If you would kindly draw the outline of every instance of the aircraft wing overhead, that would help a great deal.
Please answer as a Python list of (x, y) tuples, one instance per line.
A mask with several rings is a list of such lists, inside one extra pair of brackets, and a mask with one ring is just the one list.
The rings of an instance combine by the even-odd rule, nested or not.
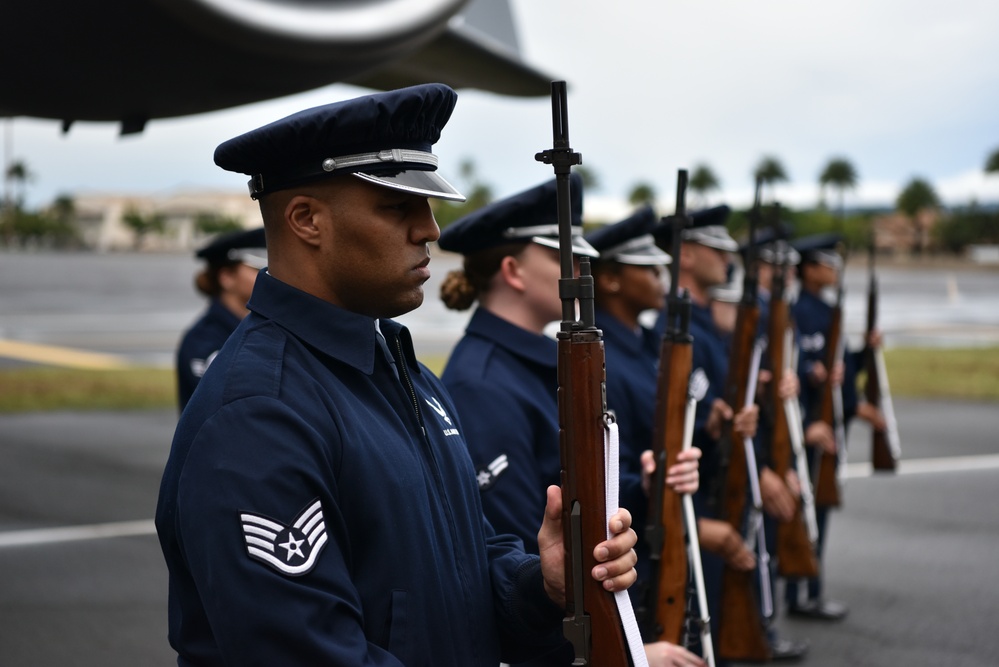
[[(467, 0), (130, 0), (103, 0), (89, 3), (60, 0), (17, 0), (17, 10), (5, 11), (0, 26), (0, 61), (8, 63), (0, 91), (0, 115), (60, 119), (66, 129), (74, 120), (122, 122), (122, 133), (140, 132), (148, 120), (201, 113), (288, 95), (343, 81), (376, 88), (391, 88), (418, 82), (441, 81), (456, 87), (473, 87), (509, 95), (547, 95), (549, 78), (521, 61), (508, 33), (495, 40), (455, 17), (463, 9), (475, 17), (484, 11), (470, 6)], [(498, 26), (510, 29), (508, 0), (476, 0), (470, 4), (499, 12)]]
[[(464, 13), (450, 20), (447, 30), (433, 41), (407, 57), (379, 67), (375, 70), (350, 79), (349, 83), (379, 89), (390, 89), (424, 82), (435, 81), (445, 83), (455, 88), (474, 88), (511, 96), (544, 96), (550, 94), (550, 83), (555, 77), (531, 66), (522, 60), (515, 40), (511, 43), (512, 33), (501, 35), (489, 34), (471, 21), (475, 9), (488, 1), (490, 10), (495, 12), (505, 6), (509, 10), (506, 0), (476, 0), (471, 3), (468, 17)], [(503, 23), (492, 20), (483, 26), (494, 27)]]

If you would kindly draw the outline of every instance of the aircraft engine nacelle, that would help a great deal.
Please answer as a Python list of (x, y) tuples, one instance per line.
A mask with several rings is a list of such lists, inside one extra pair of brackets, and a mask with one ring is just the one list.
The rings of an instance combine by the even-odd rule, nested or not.
[(140, 132), (148, 119), (189, 115), (287, 95), (362, 76), (383, 65), (402, 58), (438, 37), (468, 0), (103, 0), (99, 2), (67, 2), (63, 0), (14, 0), (0, 22), (0, 62), (6, 63), (0, 94), (0, 116), (30, 116), (63, 120), (65, 130), (74, 121), (121, 121), (123, 133)]

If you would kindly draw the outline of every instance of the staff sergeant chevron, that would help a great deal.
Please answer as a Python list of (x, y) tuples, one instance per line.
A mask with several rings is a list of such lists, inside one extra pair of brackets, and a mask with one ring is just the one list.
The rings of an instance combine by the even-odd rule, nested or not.
[(317, 559), (328, 539), (320, 501), (318, 498), (297, 516), (291, 526), (287, 526), (270, 518), (246, 512), (240, 514), (245, 542), (249, 556), (269, 565), (280, 572), (293, 576), (298, 576), (308, 573), (315, 565)]

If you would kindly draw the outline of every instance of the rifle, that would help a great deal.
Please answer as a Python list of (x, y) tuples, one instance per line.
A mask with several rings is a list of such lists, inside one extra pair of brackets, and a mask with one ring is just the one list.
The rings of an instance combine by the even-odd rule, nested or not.
[(685, 418), (688, 388), (692, 364), (692, 337), (689, 332), (690, 312), (690, 298), (686, 291), (679, 292), (679, 252), (682, 230), (689, 222), (686, 216), (685, 198), (687, 183), (687, 171), (681, 169), (678, 173), (675, 215), (663, 221), (672, 227), (672, 248), (671, 283), (666, 305), (667, 324), (660, 348), (652, 442), (651, 446), (656, 464), (655, 474), (650, 487), (649, 507), (645, 534), (650, 552), (651, 573), (638, 613), (648, 637), (680, 644), (685, 623), (688, 576), (687, 552), (683, 528), (684, 520), (680, 495), (667, 489), (665, 482), (667, 469), (676, 463), (678, 454), (683, 448)]
[[(754, 505), (750, 513), (749, 538), (755, 540), (761, 556), (759, 564), (760, 576), (768, 580), (761, 590), (765, 601), (770, 596), (769, 576), (762, 522), (757, 471), (755, 467), (755, 454), (751, 440), (736, 433), (731, 423), (719, 443), (720, 473), (724, 479), (720, 498), (716, 500), (722, 518), (743, 535), (747, 483), (752, 490)], [(750, 572), (739, 572), (726, 565), (723, 570), (721, 603), (718, 612), (719, 655), (727, 659), (762, 661), (770, 659), (770, 648), (765, 635), (765, 628)], [(761, 348), (755, 345), (759, 311), (753, 247), (751, 243), (747, 252), (742, 299), (739, 305), (723, 398), (735, 413), (753, 402)], [(759, 216), (762, 181), (757, 179), (754, 207), (750, 215), (750, 239), (754, 232), (755, 223)], [(733, 455), (733, 443), (742, 443), (744, 456)], [(764, 616), (772, 615), (772, 608)]]
[[(580, 276), (575, 279), (571, 243), (571, 205), (569, 175), (572, 164), (581, 164), (581, 156), (569, 147), (565, 81), (552, 82), (553, 148), (536, 154), (536, 160), (552, 165), (556, 174), (560, 267), (559, 293), (562, 304), (562, 320), (558, 336), (558, 404), (559, 410), (563, 537), (565, 553), (566, 617), (563, 622), (563, 632), (575, 650), (574, 666), (627, 667), (630, 653), (636, 667), (647, 664), (627, 591), (608, 592), (589, 574), (596, 565), (592, 549), (608, 537), (607, 520), (617, 503), (617, 470), (606, 471), (607, 464), (617, 464), (617, 452), (608, 452), (607, 442), (616, 447), (616, 423), (606, 407), (603, 335), (595, 326), (593, 278), (590, 274), (588, 258), (580, 258)], [(579, 304), (580, 317), (577, 321), (575, 303)]]
[[(787, 336), (792, 331), (790, 327), (790, 308), (785, 293), (786, 267), (786, 240), (781, 237), (778, 205), (774, 223), (775, 236), (774, 247), (774, 271), (770, 289), (771, 294), (767, 336), (770, 367), (774, 375), (769, 388), (769, 400), (767, 404), (772, 429), (770, 446), (773, 471), (784, 481), (792, 461), (792, 433), (796, 412), (787, 412), (787, 402), (780, 397), (779, 386), (782, 373), (789, 369), (787, 353)], [(798, 503), (793, 517), (790, 521), (777, 523), (777, 564), (780, 575), (787, 577), (818, 577), (818, 568), (813, 541), (809, 534), (802, 511), (802, 504)], [(807, 478), (803, 483), (808, 484)]]
[[(866, 400), (873, 406), (879, 408), (884, 416), (886, 428), (882, 430), (872, 429), (872, 466), (875, 471), (895, 472), (900, 455), (900, 443), (882, 348), (873, 348), (868, 345), (864, 352), (866, 373), (865, 392)], [(875, 270), (875, 249), (872, 229), (871, 247), (869, 258), (869, 279), (866, 332), (868, 336), (877, 328), (877, 318), (879, 294), (877, 277)]]
[(833, 369), (837, 362), (844, 358), (844, 342), (842, 334), (843, 294), (843, 270), (838, 279), (837, 296), (825, 342), (827, 377), (820, 387), (818, 395), (819, 405), (819, 418), (832, 427), (837, 445), (837, 453), (833, 454), (823, 451), (815, 458), (814, 469), (812, 475), (815, 492), (815, 501), (818, 506), (837, 507), (841, 505), (840, 483), (840, 466), (845, 466), (846, 450), (841, 387), (832, 385), (831, 377)]
[[(815, 501), (804, 441), (804, 428), (800, 405), (796, 397), (787, 397), (784, 406), (790, 428), (791, 441), (801, 490), (801, 497), (804, 513), (804, 518), (808, 533), (808, 538), (814, 553), (817, 553), (818, 529)], [(794, 333), (790, 327), (785, 334), (785, 358), (788, 369), (798, 369), (797, 348), (794, 342)]]

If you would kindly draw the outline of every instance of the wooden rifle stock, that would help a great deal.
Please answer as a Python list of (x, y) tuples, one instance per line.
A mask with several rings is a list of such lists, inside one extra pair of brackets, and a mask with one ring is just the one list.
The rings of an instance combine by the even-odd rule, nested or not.
[(684, 532), (683, 497), (665, 486), (667, 469), (676, 463), (684, 444), (684, 429), (690, 375), (692, 368), (692, 339), (689, 333), (689, 298), (678, 296), (679, 238), (686, 221), (685, 196), (688, 172), (681, 170), (678, 177), (676, 215), (668, 219), (673, 229), (673, 276), (667, 301), (667, 324), (660, 348), (652, 447), (656, 468), (651, 489), (646, 536), (649, 546), (652, 571), (641, 614), (646, 627), (646, 637), (681, 645), (687, 612), (688, 558)]
[[(784, 294), (785, 268), (782, 241), (778, 239), (775, 251), (775, 268), (771, 288), (770, 311), (768, 325), (768, 356), (774, 376), (769, 387), (768, 406), (771, 425), (771, 456), (773, 471), (784, 481), (792, 464), (792, 452), (789, 420), (795, 416), (786, 414), (779, 388), (782, 373), (787, 366), (784, 343), (790, 324), (789, 306)], [(777, 523), (777, 564), (779, 573), (786, 577), (813, 577), (818, 575), (818, 564), (809, 535), (800, 500), (796, 505), (794, 517), (790, 521)]]
[[(834, 406), (835, 398), (833, 394), (842, 390), (836, 386), (830, 381), (834, 366), (842, 359), (841, 337), (842, 333), (842, 288), (837, 295), (837, 301), (832, 311), (832, 318), (825, 342), (826, 355), (824, 361), (827, 373), (827, 377), (821, 388), (819, 418), (833, 429), (835, 434), (839, 426)], [(837, 472), (838, 457), (823, 450), (819, 454), (814, 482), (816, 506), (837, 507), (841, 505), (841, 497)]]
[(628, 654), (613, 594), (605, 590), (589, 573), (597, 564), (592, 553), (595, 546), (606, 539), (604, 448), (604, 420), (606, 413), (604, 398), (604, 351), (600, 330), (559, 334), (558, 351), (560, 450), (562, 470), (563, 524), (565, 528), (566, 564), (566, 597), (567, 605), (566, 634), (576, 649), (576, 665), (628, 665)]
[[(563, 537), (565, 556), (566, 616), (563, 622), (564, 634), (574, 647), (575, 655), (573, 665), (603, 667), (628, 667), (630, 650), (623, 631), (620, 613), (614, 594), (605, 590), (590, 574), (596, 563), (592, 553), (597, 544), (607, 539), (605, 428), (612, 419), (606, 409), (605, 362), (602, 332), (594, 326), (594, 290), (587, 257), (580, 260), (580, 277), (575, 279), (571, 243), (571, 205), (569, 175), (571, 166), (581, 162), (581, 156), (569, 147), (565, 82), (552, 82), (552, 97), (554, 146), (536, 155), (537, 160), (553, 166), (556, 176), (561, 276), (559, 288), (563, 317), (558, 337), (558, 407), (559, 411)], [(576, 319), (576, 302), (579, 301), (580, 319)]]
[[(894, 414), (889, 415), (886, 409), (891, 400), (890, 396), (883, 395), (882, 387), (887, 387), (887, 379), (883, 359), (879, 359), (881, 351), (868, 345), (865, 349), (864, 360), (866, 372), (865, 391), (866, 400), (874, 407), (881, 409), (886, 418), (886, 429), (872, 429), (872, 466), (875, 471), (894, 472), (897, 466), (897, 434), (894, 430)], [(870, 252), (869, 284), (867, 310), (867, 325), (866, 332), (869, 336), (877, 327), (877, 317), (879, 297), (877, 279), (874, 269), (874, 246), (872, 241)]]
[[(753, 581), (753, 572), (740, 572), (726, 565), (723, 570), (721, 600), (718, 611), (718, 653), (724, 659), (761, 661), (770, 660), (770, 650)], [(742, 300), (739, 305), (724, 392), (724, 399), (736, 414), (745, 406), (748, 381), (759, 316), (751, 243), (747, 258)], [(721, 501), (719, 505), (720, 517), (743, 535), (748, 487), (748, 466), (743, 450), (743, 437), (736, 432), (733, 424), (729, 424), (719, 443), (721, 457), (721, 471), (724, 475)], [(750, 216), (750, 239), (753, 233), (753, 223), (759, 214), (761, 183), (758, 179), (754, 209)]]

